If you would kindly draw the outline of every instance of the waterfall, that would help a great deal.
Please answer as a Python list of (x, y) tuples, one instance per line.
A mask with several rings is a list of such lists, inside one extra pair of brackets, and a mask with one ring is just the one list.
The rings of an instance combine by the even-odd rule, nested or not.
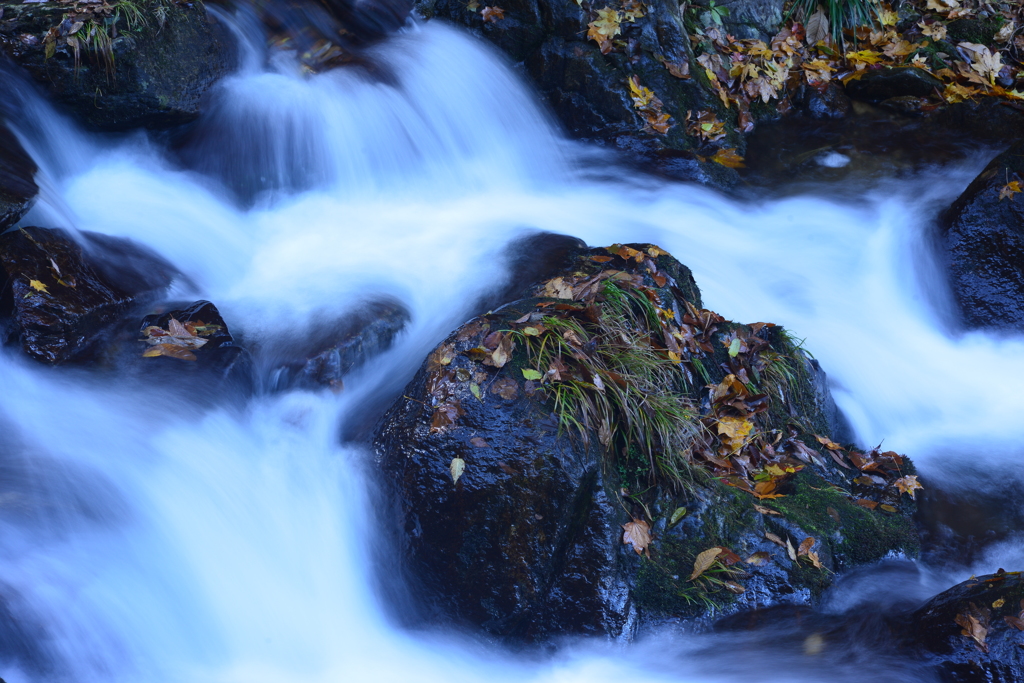
[[(747, 644), (745, 656), (722, 657), (741, 643), (723, 636), (654, 639), (631, 646), (580, 641), (543, 656), (518, 657), (456, 634), (408, 632), (392, 623), (375, 589), (373, 557), (379, 543), (366, 447), (341, 442), (340, 425), (369, 398), (399, 390), (435, 343), (467, 318), (475, 301), (504, 282), (501, 255), (508, 242), (538, 229), (569, 234), (594, 244), (655, 242), (693, 269), (707, 306), (736, 321), (774, 321), (791, 329), (828, 371), (837, 401), (865, 447), (879, 443), (912, 456), (926, 477), (964, 486), (989, 463), (1022, 479), (1019, 411), (1004, 385), (1024, 373), (1024, 342), (1018, 337), (950, 330), (944, 286), (927, 248), (929, 224), (985, 163), (984, 157), (885, 182), (854, 200), (821, 192), (774, 200), (736, 202), (703, 188), (638, 175), (616, 181), (594, 171), (613, 163), (601, 152), (565, 140), (518, 76), (484, 45), (448, 27), (431, 24), (411, 27), (367, 52), (367, 65), (308, 76), (287, 53), (253, 60), (218, 87), (209, 111), (187, 136), (170, 147), (141, 133), (119, 136), (85, 134), (29, 94), (21, 135), (40, 167), (41, 198), (23, 224), (86, 230), (131, 238), (159, 252), (183, 272), (169, 298), (213, 300), (241, 339), (286, 338), (383, 295), (402, 301), (413, 317), (394, 347), (346, 379), (346, 391), (259, 394), (243, 403), (207, 399), (210, 387), (172, 393), (137, 378), (120, 383), (100, 370), (36, 367), (11, 348), (0, 350), (0, 605), (5, 681), (288, 682), (321, 681), (524, 681), (549, 682), (746, 680), (768, 657), (777, 657), (777, 680), (863, 680), (865, 671)], [(1021, 542), (1008, 540), (975, 567), (924, 567), (920, 577), (889, 588), (926, 597), (972, 573), (1024, 565)], [(912, 673), (885, 662), (878, 664), (895, 680), (915, 680)]]

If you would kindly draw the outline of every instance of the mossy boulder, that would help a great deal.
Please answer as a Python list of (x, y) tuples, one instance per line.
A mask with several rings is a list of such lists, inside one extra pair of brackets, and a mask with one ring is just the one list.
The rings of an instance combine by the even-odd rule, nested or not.
[(655, 246), (636, 244), (573, 251), (561, 271), (533, 285), (527, 296), (468, 322), (434, 349), (403, 395), (379, 422), (375, 442), (383, 483), (389, 493), (408, 571), (430, 619), (480, 630), (499, 639), (531, 642), (567, 632), (629, 638), (648, 625), (683, 619), (699, 626), (724, 613), (785, 603), (813, 604), (839, 571), (892, 556), (917, 554), (913, 501), (893, 484), (914, 482), (912, 464), (894, 453), (861, 453), (835, 444), (827, 435), (842, 432), (821, 371), (782, 328), (768, 324), (739, 325), (702, 308), (699, 291), (688, 268)]
[(226, 27), (209, 14), (203, 4), (161, 0), (123, 1), (104, 5), (71, 5), (50, 0), (30, 3), (0, 1), (0, 49), (56, 102), (89, 128), (105, 130), (124, 130), (137, 127), (168, 127), (197, 119), (209, 89), (235, 67), (237, 48)]

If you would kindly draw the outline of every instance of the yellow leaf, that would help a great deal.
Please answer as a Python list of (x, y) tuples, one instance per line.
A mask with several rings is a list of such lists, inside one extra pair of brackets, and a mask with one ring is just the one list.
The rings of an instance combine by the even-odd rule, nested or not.
[(909, 494), (911, 498), (915, 498), (915, 490), (923, 490), (924, 487), (917, 481), (917, 475), (907, 475), (893, 482), (893, 485), (900, 490), (901, 494)]
[(35, 290), (43, 293), (47, 293), (47, 286), (41, 282), (37, 280), (30, 280), (29, 285)]
[(884, 26), (896, 26), (899, 19), (897, 12), (884, 9), (878, 12), (878, 16), (880, 23)]
[(957, 0), (927, 0), (926, 9), (942, 12), (948, 12), (953, 9), (959, 8), (961, 3)]
[(954, 83), (946, 84), (943, 94), (943, 98), (949, 103), (959, 103), (971, 98), (980, 92), (975, 88), (963, 86)]
[(875, 64), (881, 61), (882, 54), (871, 50), (864, 50), (856, 52), (850, 52), (845, 55), (847, 60), (855, 64), (859, 68), (863, 68), (863, 65)]
[(745, 168), (744, 158), (736, 153), (735, 148), (719, 149), (712, 157), (711, 160), (721, 165), (731, 168)]
[(611, 49), (611, 38), (619, 34), (621, 31), (620, 23), (622, 18), (619, 11), (606, 6), (605, 9), (597, 10), (598, 18), (588, 24), (588, 38), (595, 41), (600, 45), (602, 53), (607, 54)]
[(688, 580), (694, 581), (712, 566), (716, 560), (718, 556), (723, 550), (719, 547), (714, 547), (700, 553), (695, 560), (693, 571)]
[(465, 469), (465, 463), (463, 459), (455, 457), (457, 458), (452, 459), (450, 466), (450, 472), (453, 480), (453, 484), (456, 484), (458, 480), (462, 475)]
[(947, 33), (946, 25), (936, 22), (927, 25), (924, 21), (918, 22), (918, 27), (922, 29), (922, 34), (937, 41), (945, 40)]
[(999, 195), (1000, 200), (1009, 198), (1012, 202), (1015, 194), (1021, 192), (1020, 181), (1011, 181), (1002, 188)]

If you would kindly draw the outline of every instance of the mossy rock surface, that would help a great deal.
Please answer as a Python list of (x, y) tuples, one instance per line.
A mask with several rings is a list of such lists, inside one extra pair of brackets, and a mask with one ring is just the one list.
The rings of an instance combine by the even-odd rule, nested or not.
[[(841, 448), (826, 436), (840, 429), (821, 371), (781, 327), (731, 323), (704, 309), (689, 269), (653, 245), (633, 244), (570, 252), (565, 267), (535, 284), (528, 296), (468, 322), (439, 345), (378, 426), (375, 445), (414, 588), (430, 618), (516, 641), (536, 641), (568, 632), (630, 638), (644, 627), (681, 619), (703, 627), (724, 613), (788, 603), (813, 605), (838, 572), (887, 557), (917, 554), (913, 500), (893, 487), (895, 477), (914, 473), (908, 461), (892, 454), (863, 454)], [(613, 404), (610, 422), (581, 406), (603, 405), (601, 399), (645, 378), (631, 367), (606, 365), (633, 346), (646, 344), (650, 353), (639, 357), (657, 366), (664, 386), (644, 388), (648, 409), (658, 414), (680, 405), (675, 433), (690, 434), (686, 458), (678, 459), (653, 432), (658, 422), (624, 400)], [(691, 580), (697, 557), (717, 547), (715, 561)], [(654, 540), (626, 544), (623, 531), (649, 533)], [(722, 431), (738, 425), (749, 433), (737, 442)], [(666, 331), (684, 341), (677, 354), (670, 340), (658, 341)], [(571, 386), (588, 398), (566, 403)], [(652, 432), (630, 431), (629, 422), (651, 426)], [(650, 329), (636, 331), (637, 320), (650, 321)], [(608, 329), (617, 331), (629, 344), (618, 343)], [(544, 355), (557, 344), (561, 355)]]
[(169, 0), (145, 0), (139, 3), (119, 2), (109, 6), (110, 12), (99, 12), (93, 5), (78, 7), (52, 1), (32, 3), (0, 2), (0, 49), (53, 99), (89, 128), (104, 130), (124, 130), (141, 126), (156, 128), (186, 123), (197, 118), (210, 88), (237, 65), (237, 48), (226, 27), (209, 14), (202, 3), (180, 3)]

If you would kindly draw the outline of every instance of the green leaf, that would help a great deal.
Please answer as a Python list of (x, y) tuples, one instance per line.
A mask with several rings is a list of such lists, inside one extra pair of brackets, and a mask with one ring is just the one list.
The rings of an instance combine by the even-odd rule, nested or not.
[(731, 341), (728, 352), (730, 357), (736, 357), (740, 351), (741, 345), (741, 341), (739, 338), (735, 338)]
[(532, 369), (523, 369), (522, 371), (523, 375), (526, 380), (541, 380), (543, 376), (539, 371)]
[(481, 390), (479, 385), (473, 382), (470, 386), (470, 390), (473, 396), (479, 400), (482, 400)]
[(678, 507), (672, 514), (669, 521), (669, 527), (675, 526), (687, 513), (687, 509), (684, 507)]

